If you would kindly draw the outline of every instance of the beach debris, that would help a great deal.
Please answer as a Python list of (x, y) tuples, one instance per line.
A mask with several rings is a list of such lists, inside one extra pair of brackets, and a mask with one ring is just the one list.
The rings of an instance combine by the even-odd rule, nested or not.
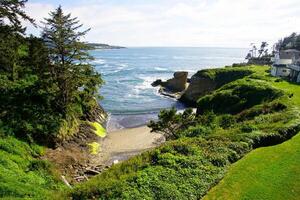
[(70, 188), (72, 188), (72, 187), (69, 183), (65, 177), (66, 176), (61, 176), (62, 180), (65, 184), (66, 185)]
[(100, 174), (100, 172), (90, 168), (87, 168), (85, 172), (85, 174), (90, 175), (95, 175)]

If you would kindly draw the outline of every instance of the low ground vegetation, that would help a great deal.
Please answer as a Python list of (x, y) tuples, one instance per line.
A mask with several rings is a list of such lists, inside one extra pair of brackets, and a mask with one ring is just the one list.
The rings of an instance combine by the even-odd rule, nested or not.
[(7, 199), (13, 199), (17, 198), (22, 199), (32, 198), (37, 199), (51, 199), (55, 198), (54, 191), (63, 190), (66, 186), (62, 183), (58, 174), (52, 164), (47, 161), (39, 159), (44, 153), (44, 148), (34, 144), (30, 145), (13, 137), (0, 137), (0, 198)]

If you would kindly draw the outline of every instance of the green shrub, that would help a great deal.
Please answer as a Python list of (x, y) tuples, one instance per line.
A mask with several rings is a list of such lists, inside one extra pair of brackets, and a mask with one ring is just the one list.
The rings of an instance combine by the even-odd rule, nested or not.
[(29, 165), (28, 168), (29, 171), (36, 171), (43, 170), (47, 172), (50, 172), (51, 165), (48, 161), (42, 160), (36, 159), (38, 160), (32, 160)]
[(271, 113), (279, 112), (284, 110), (288, 107), (286, 105), (280, 102), (278, 102), (274, 101), (276, 102), (266, 103), (253, 107), (253, 108), (242, 111), (237, 117), (238, 119), (238, 121), (250, 120), (255, 118), (256, 116), (263, 115)]
[(241, 128), (240, 129), (242, 132), (247, 133), (251, 133), (253, 131), (257, 130), (257, 127), (251, 124), (242, 124)]
[(236, 123), (236, 119), (233, 115), (227, 114), (220, 116), (219, 119), (219, 123), (220, 127), (224, 128), (222, 129), (227, 129), (231, 127)]
[(226, 113), (235, 114), (247, 109), (264, 102), (270, 102), (279, 97), (283, 95), (282, 91), (272, 87), (265, 83), (257, 81), (251, 80), (241, 80), (226, 85), (218, 90), (214, 92), (210, 95), (206, 95), (198, 100), (198, 106), (197, 113), (200, 114), (210, 110), (216, 113)]
[(189, 127), (187, 130), (183, 131), (181, 135), (187, 137), (195, 137), (204, 136), (210, 134), (212, 130), (209, 127), (201, 125), (198, 125), (194, 127)]

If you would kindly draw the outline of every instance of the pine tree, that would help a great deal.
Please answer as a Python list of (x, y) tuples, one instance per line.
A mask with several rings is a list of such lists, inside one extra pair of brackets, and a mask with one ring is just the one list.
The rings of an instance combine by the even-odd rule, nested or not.
[(34, 20), (31, 18), (22, 10), (27, 0), (1, 0), (0, 3), (0, 73), (7, 75), (10, 80), (14, 81), (18, 79), (20, 68), (19, 64), (20, 56), (20, 51), (21, 45), (24, 40), (23, 34), (25, 30), (21, 23), (21, 20), (26, 20), (34, 24)]
[(102, 80), (100, 76), (88, 62), (93, 59), (87, 51), (91, 49), (88, 44), (84, 43), (80, 40), (90, 29), (80, 31), (82, 27), (77, 18), (72, 18), (70, 14), (64, 14), (60, 5), (56, 10), (50, 13), (50, 18), (46, 18), (44, 24), (45, 26), (43, 30), (42, 37), (49, 50), (49, 54), (51, 63), (51, 67), (50, 72), (52, 77), (56, 82), (59, 89), (58, 99), (57, 104), (64, 114), (67, 114), (70, 105), (75, 104), (79, 97), (81, 103), (86, 103), (87, 98), (92, 98), (96, 95), (98, 86), (102, 84)]
[(26, 29), (22, 27), (20, 19), (22, 19), (26, 21), (28, 21), (34, 24), (34, 20), (27, 15), (23, 9), (27, 0), (1, 0), (0, 3), (0, 26), (4, 26), (5, 24), (5, 20), (9, 21), (8, 22), (8, 24), (6, 24), (6, 28), (9, 28), (14, 31), (23, 33), (25, 30)]

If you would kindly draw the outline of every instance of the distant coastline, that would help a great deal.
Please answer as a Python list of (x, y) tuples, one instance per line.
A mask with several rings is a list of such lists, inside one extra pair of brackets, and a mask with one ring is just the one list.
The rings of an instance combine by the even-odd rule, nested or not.
[(90, 46), (96, 49), (123, 49), (127, 47), (117, 46), (111, 45), (99, 43), (88, 43)]

